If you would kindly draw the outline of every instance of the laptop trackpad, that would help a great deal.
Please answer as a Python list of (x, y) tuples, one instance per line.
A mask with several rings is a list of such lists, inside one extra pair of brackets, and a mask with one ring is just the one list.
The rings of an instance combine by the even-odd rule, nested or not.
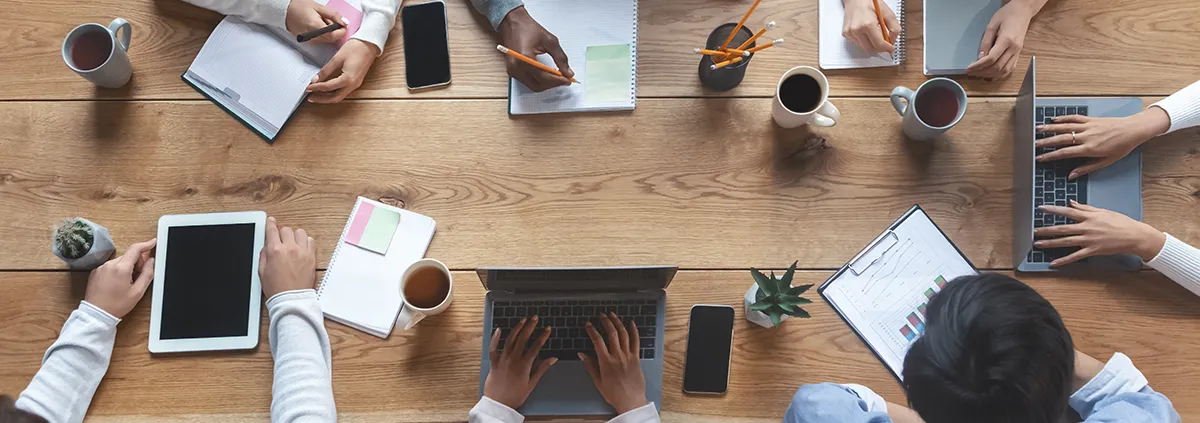
[(615, 410), (607, 404), (586, 372), (581, 361), (573, 360), (557, 362), (541, 380), (519, 412), (527, 416), (562, 415), (615, 415)]

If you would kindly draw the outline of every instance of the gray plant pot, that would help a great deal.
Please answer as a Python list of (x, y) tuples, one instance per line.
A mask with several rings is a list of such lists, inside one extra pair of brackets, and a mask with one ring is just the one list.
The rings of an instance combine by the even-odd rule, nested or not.
[(76, 218), (91, 226), (93, 233), (93, 237), (92, 248), (83, 256), (77, 259), (69, 259), (64, 256), (52, 240), (52, 249), (55, 255), (67, 263), (69, 267), (73, 269), (88, 270), (95, 269), (109, 260), (113, 255), (115, 251), (115, 246), (108, 230), (103, 226), (84, 218)]

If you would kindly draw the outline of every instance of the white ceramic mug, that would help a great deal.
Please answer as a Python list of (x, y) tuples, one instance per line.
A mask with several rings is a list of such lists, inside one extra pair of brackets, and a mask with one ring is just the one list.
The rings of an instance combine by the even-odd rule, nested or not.
[[(772, 116), (776, 124), (784, 128), (793, 128), (808, 124), (825, 127), (834, 126), (840, 117), (840, 112), (833, 104), (828, 101), (829, 91), (828, 81), (824, 74), (815, 68), (807, 66), (799, 66), (791, 69), (783, 74), (779, 80), (775, 92)], [(784, 82), (793, 75), (808, 75), (818, 82), (820, 91), (819, 105), (812, 110), (804, 111), (796, 111), (788, 109), (783, 103), (780, 96), (780, 90)]]
[[(404, 330), (410, 329), (426, 317), (439, 314), (448, 309), (453, 300), (453, 282), (451, 273), (443, 263), (435, 259), (424, 258), (415, 262), (406, 269), (401, 279), (400, 288), (400, 293), (403, 303), (396, 324)], [(431, 308), (419, 308), (411, 305), (405, 297), (405, 287), (413, 274), (417, 271), (426, 268), (435, 268), (445, 276), (449, 287), (446, 297), (438, 305)]]
[[(84, 78), (99, 86), (107, 88), (117, 88), (126, 84), (132, 76), (132, 70), (127, 51), (130, 46), (132, 27), (124, 18), (116, 18), (107, 27), (93, 23), (79, 25), (68, 34), (62, 45), (62, 58), (69, 68)], [(77, 58), (86, 58), (86, 63), (76, 63)], [(76, 49), (84, 49), (84, 51), (73, 51)]]
[[(896, 87), (892, 92), (890, 97), (893, 107), (902, 117), (902, 128), (905, 135), (911, 140), (924, 141), (933, 140), (950, 129), (959, 122), (965, 113), (967, 106), (967, 96), (963, 87), (954, 80), (946, 78), (933, 78), (925, 82), (915, 91), (903, 86)], [(949, 90), (955, 97), (957, 101), (957, 110), (953, 119), (947, 124), (943, 126), (933, 126), (923, 121), (917, 112), (918, 108), (917, 102), (922, 98), (921, 94), (933, 88), (943, 88)]]

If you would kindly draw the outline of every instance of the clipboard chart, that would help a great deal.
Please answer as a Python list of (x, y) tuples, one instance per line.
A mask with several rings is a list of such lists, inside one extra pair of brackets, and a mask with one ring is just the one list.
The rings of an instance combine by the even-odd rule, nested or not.
[(900, 380), (905, 355), (914, 341), (925, 333), (928, 302), (954, 278), (977, 274), (973, 266), (919, 207), (914, 207), (906, 216), (877, 238), (821, 287), (821, 294), (859, 335), (894, 374)]

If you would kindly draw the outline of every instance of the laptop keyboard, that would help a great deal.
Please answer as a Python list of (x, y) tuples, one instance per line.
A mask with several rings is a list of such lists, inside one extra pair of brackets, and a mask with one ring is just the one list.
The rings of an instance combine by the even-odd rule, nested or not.
[(498, 328), (502, 330), (500, 345), (502, 349), (512, 330), (522, 319), (538, 315), (540, 327), (553, 327), (549, 340), (539, 353), (539, 358), (555, 357), (561, 360), (578, 360), (577, 352), (594, 354), (594, 346), (585, 329), (585, 324), (590, 320), (603, 337), (604, 331), (598, 320), (601, 313), (614, 312), (625, 322), (632, 320), (637, 326), (640, 338), (640, 359), (655, 359), (657, 316), (657, 304), (656, 300), (627, 299), (623, 300), (561, 300), (539, 301), (494, 301), (492, 307), (492, 331)]
[[(1067, 159), (1050, 162), (1039, 162), (1035, 163), (1034, 202), (1035, 206), (1047, 205), (1068, 206), (1071, 200), (1087, 204), (1087, 175), (1072, 181), (1066, 179), (1072, 170), (1086, 162), (1084, 159)], [(1052, 124), (1055, 116), (1080, 115), (1087, 116), (1089, 109), (1085, 106), (1049, 106), (1045, 107), (1036, 107), (1036, 122), (1040, 124)], [(1040, 249), (1034, 248), (1029, 254), (1029, 263), (1048, 263), (1073, 253), (1077, 248), (1064, 248)], [(1034, 228), (1076, 223), (1069, 219), (1043, 212), (1039, 209), (1034, 209)], [(1057, 148), (1036, 148), (1037, 155), (1057, 150)], [(1036, 139), (1044, 139), (1057, 134), (1051, 133), (1036, 133)]]

